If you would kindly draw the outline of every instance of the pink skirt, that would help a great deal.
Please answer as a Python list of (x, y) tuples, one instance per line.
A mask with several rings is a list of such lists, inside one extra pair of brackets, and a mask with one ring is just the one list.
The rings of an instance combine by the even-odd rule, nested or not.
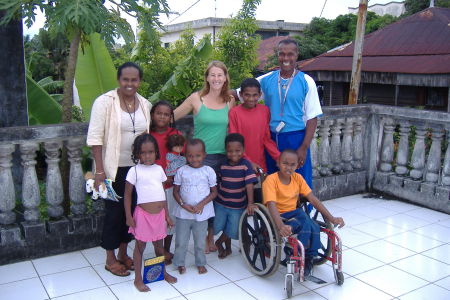
[(133, 217), (136, 225), (134, 228), (130, 227), (128, 232), (134, 235), (137, 240), (145, 242), (151, 242), (163, 239), (166, 237), (167, 227), (165, 216), (165, 209), (162, 209), (159, 213), (155, 214), (151, 214), (147, 212), (139, 206), (136, 206)]

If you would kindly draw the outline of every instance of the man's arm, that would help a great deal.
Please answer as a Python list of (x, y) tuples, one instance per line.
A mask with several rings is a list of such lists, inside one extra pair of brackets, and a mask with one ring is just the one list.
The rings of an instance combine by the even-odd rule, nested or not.
[(306, 157), (307, 151), (310, 145), (313, 138), (314, 138), (314, 134), (317, 126), (317, 118), (313, 118), (309, 120), (308, 120), (306, 124), (305, 135), (303, 142), (300, 146), (296, 151), (299, 158), (299, 167), (301, 167), (304, 163), (306, 159)]

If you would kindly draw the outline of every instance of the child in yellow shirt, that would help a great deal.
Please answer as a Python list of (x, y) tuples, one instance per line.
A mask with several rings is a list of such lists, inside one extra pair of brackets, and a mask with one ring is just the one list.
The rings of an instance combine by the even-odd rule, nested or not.
[[(313, 258), (318, 255), (318, 250), (321, 246), (320, 237), (320, 227), (306, 214), (302, 208), (297, 208), (297, 203), (299, 195), (303, 195), (325, 218), (333, 224), (341, 227), (345, 225), (344, 220), (340, 217), (334, 217), (313, 193), (310, 188), (301, 175), (295, 172), (298, 165), (298, 157), (295, 151), (289, 149), (282, 152), (277, 162), (279, 171), (268, 176), (263, 183), (263, 200), (275, 222), (275, 226), (279, 231), (282, 237), (286, 237), (292, 234), (297, 234), (297, 238), (301, 241), (305, 248), (305, 276), (310, 275), (313, 265)], [(288, 221), (283, 222), (282, 218)]]

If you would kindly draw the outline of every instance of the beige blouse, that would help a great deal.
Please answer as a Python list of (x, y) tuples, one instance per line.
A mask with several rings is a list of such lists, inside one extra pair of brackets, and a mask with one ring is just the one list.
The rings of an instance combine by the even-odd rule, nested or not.
[[(87, 138), (87, 145), (90, 146), (102, 145), (102, 155), (104, 170), (107, 178), (114, 180), (116, 176), (119, 160), (121, 137), (121, 115), (120, 100), (116, 89), (108, 92), (98, 97), (94, 102), (91, 113)], [(150, 113), (151, 103), (141, 95), (137, 94), (137, 98), (139, 102), (140, 107), (144, 113), (148, 129), (150, 125)]]

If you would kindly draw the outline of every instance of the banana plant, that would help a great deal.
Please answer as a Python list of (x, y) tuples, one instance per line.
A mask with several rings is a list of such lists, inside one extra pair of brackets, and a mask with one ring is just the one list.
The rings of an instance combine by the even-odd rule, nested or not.
[(89, 120), (91, 108), (94, 100), (102, 94), (116, 87), (117, 86), (116, 71), (111, 57), (106, 47), (105, 42), (101, 39), (99, 34), (95, 33), (88, 36), (89, 42), (83, 49), (80, 49), (77, 61), (75, 77), (75, 84), (77, 88), (80, 102), (85, 119)]
[(40, 85), (27, 73), (26, 76), (27, 89), (28, 107), (29, 123), (30, 125), (43, 124), (53, 124), (60, 123), (62, 114), (62, 108), (60, 104)]
[(206, 35), (197, 45), (185, 60), (180, 63), (175, 69), (172, 75), (164, 85), (161, 90), (151, 96), (149, 100), (150, 102), (154, 102), (160, 99), (170, 100), (174, 102), (184, 99), (191, 94), (194, 90), (191, 83), (198, 78), (199, 74), (193, 70), (198, 69), (199, 64), (208, 60), (211, 56), (213, 48), (210, 41), (211, 39), (209, 35)]

